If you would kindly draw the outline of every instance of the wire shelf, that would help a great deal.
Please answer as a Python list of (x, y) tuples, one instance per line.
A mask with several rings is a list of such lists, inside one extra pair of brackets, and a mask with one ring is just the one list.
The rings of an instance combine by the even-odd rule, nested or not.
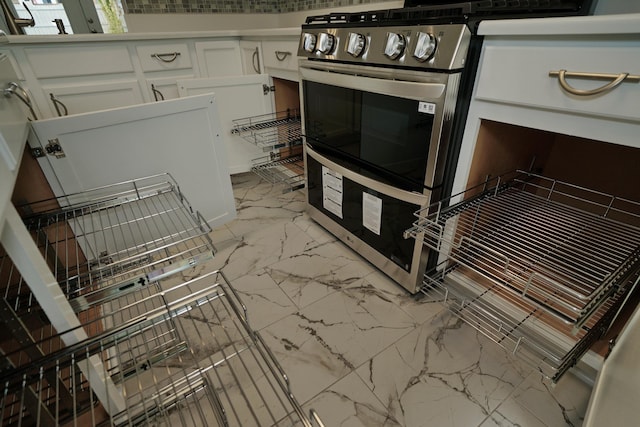
[(269, 182), (275, 184), (282, 184), (285, 192), (295, 190), (304, 187), (304, 163), (302, 155), (293, 155), (288, 157), (281, 158), (280, 154), (272, 153), (272, 155), (253, 160), (252, 172)]
[(429, 247), (446, 255), (452, 264), (458, 265), (490, 282), (504, 292), (523, 298), (559, 321), (573, 326), (573, 332), (577, 333), (604, 302), (614, 294), (640, 266), (640, 204), (526, 172), (519, 172), (517, 176), (505, 183), (499, 179), (493, 181), (494, 187), (481, 191), (472, 190), (464, 193), (465, 200), (444, 209), (443, 202), (417, 212), (418, 218), (405, 234), (421, 240)]
[(301, 121), (300, 112), (294, 109), (246, 118), (233, 120), (233, 125), (232, 134), (236, 134), (266, 151), (297, 145), (301, 144), (302, 133), (301, 132)]
[[(286, 376), (258, 333), (250, 329), (246, 308), (235, 291), (221, 272), (216, 271), (187, 282), (168, 287), (159, 293), (127, 303), (119, 298), (109, 302), (112, 308), (91, 322), (103, 325), (101, 333), (81, 343), (55, 351), (45, 357), (33, 359), (25, 356), (30, 351), (26, 347), (7, 354), (13, 366), (2, 366), (0, 376), (3, 425), (19, 425), (22, 419), (30, 425), (186, 425), (255, 426), (292, 425), (311, 426), (314, 413), (307, 417), (291, 392)], [(101, 405), (90, 391), (92, 381), (101, 379), (88, 377), (77, 368), (89, 358), (99, 358), (104, 369), (100, 376), (111, 378), (125, 398), (126, 408), (117, 413)], [(69, 394), (67, 402), (58, 398), (68, 390)], [(46, 342), (39, 342), (33, 345), (46, 346)], [(60, 340), (57, 336), (45, 340)]]
[(425, 275), (424, 285), (420, 291), (432, 299), (444, 302), (452, 313), (493, 341), (539, 371), (543, 376), (555, 382), (587, 352), (595, 342), (605, 334), (623, 305), (636, 288), (640, 280), (640, 269), (636, 270), (595, 312), (582, 328), (575, 335), (571, 326), (559, 321), (537, 306), (504, 290), (501, 286), (481, 278), (459, 265), (448, 269), (435, 269)]
[[(159, 280), (211, 259), (215, 249), (208, 234), (211, 230), (206, 221), (192, 209), (171, 176), (164, 174), (120, 183), (18, 207), (30, 232), (74, 310), (78, 313), (116, 297), (146, 287)], [(17, 313), (33, 310), (36, 303), (28, 288), (14, 270), (12, 263), (4, 257), (0, 261), (0, 278), (8, 278), (4, 285), (3, 296)]]

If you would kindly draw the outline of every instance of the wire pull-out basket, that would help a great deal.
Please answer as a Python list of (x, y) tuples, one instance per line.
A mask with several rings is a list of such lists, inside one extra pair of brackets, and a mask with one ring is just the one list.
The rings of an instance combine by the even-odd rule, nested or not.
[[(115, 298), (100, 317), (85, 323), (84, 328), (102, 329), (101, 333), (81, 343), (61, 349), (36, 360), (29, 359), (30, 348), (23, 348), (6, 355), (15, 367), (1, 370), (0, 381), (2, 385), (2, 425), (150, 425), (183, 426), (312, 426), (311, 418), (304, 413), (289, 389), (288, 379), (259, 334), (248, 325), (246, 308), (220, 271), (215, 271), (197, 278), (168, 288), (154, 295), (142, 297), (130, 304)], [(111, 378), (125, 398), (125, 410), (115, 412), (98, 401), (90, 390), (91, 382)], [(77, 367), (91, 357), (99, 358), (104, 369), (99, 378), (91, 378), (81, 373)], [(59, 337), (51, 337), (34, 345), (47, 347), (47, 342)], [(100, 327), (92, 327), (90, 323), (99, 323)], [(67, 402), (58, 398), (62, 395), (66, 396)]]
[(426, 246), (440, 253), (442, 262), (435, 268), (427, 273), (422, 291), (445, 298), (453, 312), (494, 340), (539, 368), (545, 375), (555, 381), (584, 354), (595, 341), (605, 332), (640, 277), (640, 204), (570, 184), (526, 172), (518, 172), (505, 181), (502, 177), (486, 182), (483, 188), (476, 187), (416, 213), (418, 218), (405, 234), (422, 240)]

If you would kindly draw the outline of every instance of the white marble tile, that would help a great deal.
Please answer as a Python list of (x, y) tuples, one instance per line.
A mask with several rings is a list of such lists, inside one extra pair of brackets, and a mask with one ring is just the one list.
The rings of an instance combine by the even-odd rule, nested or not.
[(337, 241), (336, 237), (320, 225), (313, 220), (306, 213), (302, 215), (295, 217), (293, 221), (299, 227), (313, 239), (320, 244)]
[(512, 399), (507, 399), (481, 424), (481, 427), (551, 427), (545, 425), (542, 421), (537, 418), (530, 412), (521, 406)]
[(356, 282), (374, 271), (374, 267), (369, 264), (340, 242), (330, 242), (313, 247), (282, 261), (269, 265), (267, 271), (283, 290), (296, 304), (299, 308), (303, 308), (323, 298)]
[(380, 271), (376, 270), (366, 276), (362, 282), (355, 282), (350, 284), (345, 288), (349, 289), (360, 287), (365, 292), (369, 292), (378, 294), (380, 298), (387, 299), (412, 317), (418, 323), (424, 323), (432, 317), (446, 308), (441, 303), (429, 301), (424, 294), (420, 293), (413, 295), (397, 283)]
[(350, 372), (352, 368), (348, 362), (332, 352), (329, 346), (311, 329), (303, 318), (293, 314), (261, 330), (261, 335), (290, 379), (293, 394), (301, 404), (310, 399)]
[(366, 386), (362, 380), (353, 372), (348, 375), (318, 395), (304, 406), (305, 410), (315, 409), (325, 426), (364, 427), (384, 427), (401, 426), (398, 422), (389, 415), (385, 407)]
[(405, 426), (433, 425), (438, 426), (477, 426), (504, 400), (525, 377), (526, 373), (500, 349), (466, 325), (444, 313), (436, 316), (361, 367), (356, 371), (378, 398), (388, 406), (389, 413)]
[(269, 325), (297, 311), (297, 307), (263, 269), (253, 274), (243, 276), (234, 280), (232, 284), (237, 291), (244, 304), (247, 306), (249, 323), (253, 330), (260, 330)]
[(547, 426), (578, 426), (582, 425), (591, 392), (591, 387), (580, 380), (569, 372), (562, 377), (555, 386), (544, 380), (540, 374), (533, 372), (514, 392), (511, 397), (516, 403), (530, 412)]

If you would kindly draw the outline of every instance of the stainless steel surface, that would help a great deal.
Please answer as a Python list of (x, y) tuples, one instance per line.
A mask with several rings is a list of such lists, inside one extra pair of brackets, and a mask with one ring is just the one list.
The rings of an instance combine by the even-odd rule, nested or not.
[(421, 292), (431, 299), (444, 302), (450, 311), (474, 328), (540, 372), (545, 377), (556, 383), (568, 369), (576, 365), (582, 356), (607, 330), (625, 299), (637, 286), (640, 276), (638, 271), (608, 299), (602, 304), (584, 326), (575, 335), (569, 326), (560, 323), (536, 306), (517, 296), (506, 292), (497, 285), (481, 280), (462, 268), (448, 270), (433, 271), (426, 274)]
[[(438, 70), (459, 70), (463, 68), (471, 33), (464, 24), (447, 24), (444, 25), (378, 26), (372, 27), (346, 25), (338, 28), (326, 28), (321, 24), (318, 29), (312, 25), (304, 27), (299, 45), (298, 56), (319, 60), (334, 61), (344, 61), (363, 65), (374, 64), (388, 66), (396, 66), (400, 68), (413, 67), (425, 70), (431, 69)], [(414, 56), (419, 44), (425, 40), (420, 38), (420, 33), (431, 35), (437, 44), (434, 54), (426, 60), (422, 58)], [(323, 33), (334, 38), (334, 46), (329, 52), (319, 48), (321, 37), (326, 38)], [(355, 55), (348, 50), (349, 45), (354, 43), (355, 38), (362, 41), (363, 49), (361, 54)], [(312, 44), (314, 36), (318, 42)]]
[[(215, 271), (193, 280), (165, 288), (162, 292), (128, 301), (112, 300), (95, 319), (85, 323), (84, 328), (99, 330), (92, 338), (73, 346), (52, 351), (45, 359), (33, 361), (24, 357), (24, 349), (8, 354), (10, 360), (16, 361), (14, 369), (1, 371), (2, 389), (3, 425), (9, 425), (24, 417), (34, 425), (44, 425), (43, 410), (47, 411), (56, 424), (93, 425), (136, 425), (140, 424), (195, 426), (208, 425), (241, 426), (292, 425), (311, 426), (311, 422), (291, 393), (287, 378), (258, 333), (250, 329), (245, 306), (222, 273)], [(76, 366), (91, 357), (100, 358), (106, 368), (102, 374), (117, 381), (126, 397), (126, 409), (108, 417), (103, 408), (87, 390), (92, 380), (79, 374)], [(44, 374), (57, 376), (69, 388), (75, 404), (72, 408), (63, 408), (55, 403), (60, 390), (44, 379)], [(23, 397), (32, 392), (44, 403), (41, 412), (29, 412)], [(46, 346), (59, 340), (57, 335), (42, 341), (39, 345)]]
[[(419, 291), (426, 266), (428, 251), (420, 242), (416, 240), (413, 252), (412, 267), (410, 271), (406, 271), (374, 249), (355, 235), (347, 231), (321, 211), (312, 205), (307, 204), (307, 211), (310, 217), (316, 221), (347, 245), (413, 294)], [(305, 150), (306, 155), (314, 158), (322, 165), (334, 171), (342, 174), (353, 181), (373, 190), (410, 203), (414, 203), (419, 206), (426, 206), (429, 202), (429, 195), (420, 194), (406, 191), (384, 184), (363, 176), (344, 168), (312, 150), (307, 144)]]
[(426, 170), (424, 186), (430, 187), (442, 178), (444, 167), (438, 167), (444, 159), (438, 157), (446, 154), (448, 141), (442, 141), (442, 135), (449, 133), (456, 104), (456, 98), (460, 77), (459, 73), (448, 74), (442, 73), (429, 73), (422, 71), (389, 69), (351, 64), (323, 63), (301, 60), (299, 70), (301, 79), (326, 84), (373, 93), (377, 93), (436, 104), (433, 128), (429, 145), (428, 162)]
[(25, 34), (23, 28), (28, 26), (32, 27), (35, 26), (35, 21), (33, 16), (26, 3), (22, 3), (25, 8), (29, 14), (31, 18), (22, 18), (15, 16), (13, 11), (6, 2), (12, 0), (0, 0), (0, 6), (2, 9), (10, 34), (18, 35)]
[[(194, 212), (171, 177), (166, 174), (135, 180), (17, 207), (41, 252), (53, 267), (53, 273), (76, 312), (85, 310), (95, 302), (102, 302), (145, 287), (156, 281), (205, 261), (213, 256), (213, 244), (208, 234), (211, 230), (199, 214)], [(3, 297), (10, 301), (18, 314), (39, 309), (25, 282), (12, 280), (4, 284)], [(17, 274), (5, 256), (0, 266), (2, 277), (15, 278)]]
[(483, 188), (475, 187), (453, 198), (464, 200), (443, 209), (444, 201), (416, 213), (418, 219), (406, 233), (441, 253), (441, 265), (426, 274), (422, 293), (440, 296), (458, 316), (490, 338), (539, 369), (546, 376), (555, 382), (607, 331), (624, 303), (640, 282), (640, 203), (623, 199), (526, 172), (519, 172), (508, 180), (494, 179)]
[(300, 112), (297, 110), (289, 110), (279, 112), (233, 120), (233, 126), (232, 133), (237, 135), (266, 151), (290, 146), (300, 144), (301, 140), (301, 129)]
[(35, 112), (33, 108), (33, 104), (28, 92), (17, 83), (15, 82), (9, 82), (3, 91), (4, 96), (7, 97), (15, 96), (28, 107), (34, 121), (39, 119)]
[(265, 180), (274, 184), (282, 184), (285, 192), (297, 190), (304, 187), (304, 168), (302, 156), (298, 154), (294, 155), (281, 157), (278, 153), (273, 153), (262, 158), (254, 159), (251, 171)]
[(496, 187), (442, 211), (433, 206), (417, 214), (419, 218), (407, 234), (421, 239), (429, 247), (447, 256), (451, 263), (469, 268), (484, 279), (502, 287), (505, 292), (516, 294), (560, 321), (573, 326), (576, 331), (586, 322), (602, 301), (610, 297), (634, 270), (640, 267), (640, 227), (626, 224), (640, 221), (640, 204), (532, 174), (522, 173), (520, 177), (504, 184), (496, 181)]
[(168, 53), (157, 53), (151, 54), (151, 57), (165, 63), (169, 63), (173, 62), (180, 56), (180, 52), (170, 52)]
[(50, 93), (50, 98), (59, 117), (68, 115), (68, 109), (65, 104), (61, 101), (52, 93)]
[[(602, 73), (570, 72), (566, 70), (561, 70), (557, 71), (550, 71), (549, 76), (558, 78), (559, 83), (564, 90), (572, 94), (580, 96), (591, 96), (607, 92), (615, 88), (625, 81), (632, 82), (640, 82), (640, 76), (627, 73), (614, 74)], [(608, 83), (598, 88), (588, 90), (575, 88), (566, 81), (567, 77), (574, 77), (586, 79), (601, 79), (612, 80)]]

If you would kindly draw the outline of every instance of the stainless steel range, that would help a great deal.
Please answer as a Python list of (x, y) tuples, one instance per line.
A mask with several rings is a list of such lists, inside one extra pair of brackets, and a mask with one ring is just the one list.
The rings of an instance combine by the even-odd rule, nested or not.
[[(502, 2), (477, 1), (450, 5), (427, 6), (360, 13), (334, 14), (309, 17), (303, 26), (298, 54), (301, 58), (299, 63), (308, 211), (310, 216), (412, 293), (418, 291), (427, 265), (437, 261), (417, 239), (404, 239), (403, 232), (411, 226), (416, 211), (449, 196), (482, 39), (474, 35), (479, 18), (521, 15), (532, 16), (532, 1), (504, 6)], [(578, 13), (582, 1), (550, 1), (542, 2), (545, 14)]]

